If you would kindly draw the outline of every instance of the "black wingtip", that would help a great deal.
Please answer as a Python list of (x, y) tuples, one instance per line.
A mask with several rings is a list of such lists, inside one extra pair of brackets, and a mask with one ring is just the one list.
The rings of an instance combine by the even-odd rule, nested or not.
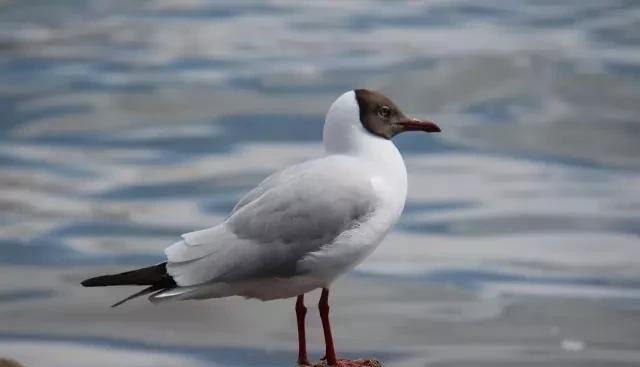
[(87, 279), (82, 281), (81, 285), (85, 287), (95, 287), (113, 285), (113, 278), (115, 278), (111, 275), (106, 275), (104, 276), (100, 276)]
[(175, 286), (175, 283), (166, 270), (166, 262), (160, 264), (115, 274), (104, 275), (90, 278), (81, 282), (82, 286), (89, 287), (112, 286), (127, 285), (162, 285), (168, 287)]
[(126, 285), (144, 285), (150, 286), (112, 305), (110, 307), (116, 307), (129, 300), (156, 291), (173, 288), (177, 286), (176, 282), (173, 279), (166, 271), (166, 263), (159, 264), (116, 274), (98, 276), (84, 280), (80, 284), (85, 287), (119, 286)]
[(96, 283), (95, 278), (91, 278), (89, 279), (83, 280), (80, 284), (85, 287), (91, 287), (98, 286), (97, 281)]
[(163, 289), (163, 287), (161, 286), (152, 285), (152, 286), (146, 288), (127, 297), (117, 302), (110, 306), (112, 308), (116, 307), (128, 301), (141, 296)]
[(128, 299), (124, 299), (122, 300), (117, 302), (111, 305), (110, 304), (110, 308), (114, 308), (126, 302), (127, 300)]

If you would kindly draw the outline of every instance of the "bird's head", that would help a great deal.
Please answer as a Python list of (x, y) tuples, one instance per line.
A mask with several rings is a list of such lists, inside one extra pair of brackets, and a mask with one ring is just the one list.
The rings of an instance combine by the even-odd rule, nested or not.
[(365, 89), (356, 89), (345, 93), (332, 104), (326, 116), (323, 138), (327, 151), (347, 151), (352, 145), (357, 145), (363, 134), (374, 137), (389, 140), (398, 134), (407, 131), (421, 131), (429, 133), (440, 132), (439, 126), (430, 121), (407, 117), (389, 98), (378, 92)]

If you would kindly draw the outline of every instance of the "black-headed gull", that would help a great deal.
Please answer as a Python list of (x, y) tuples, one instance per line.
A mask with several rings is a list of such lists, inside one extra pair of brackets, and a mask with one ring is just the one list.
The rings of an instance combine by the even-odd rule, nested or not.
[(167, 262), (118, 274), (95, 277), (81, 282), (85, 286), (144, 285), (145, 289), (119, 302), (115, 306), (136, 297), (148, 294), (152, 302), (237, 296), (267, 300), (297, 297), (295, 308), (297, 317), (299, 345), (298, 364), (308, 365), (305, 338), (305, 317), (304, 294), (318, 288), (322, 289), (319, 308), (325, 338), (327, 363), (332, 366), (343, 364), (336, 357), (329, 322), (329, 286), (337, 277), (352, 268), (373, 251), (401, 215), (407, 194), (407, 173), (401, 154), (390, 139), (401, 132), (410, 131), (440, 132), (440, 128), (432, 122), (408, 118), (390, 99), (375, 91), (357, 89), (345, 93), (332, 104), (326, 116), (323, 133), (323, 142), (326, 152), (323, 157), (291, 166), (268, 177), (238, 202), (224, 222), (208, 229), (182, 234), (182, 240), (166, 248)]

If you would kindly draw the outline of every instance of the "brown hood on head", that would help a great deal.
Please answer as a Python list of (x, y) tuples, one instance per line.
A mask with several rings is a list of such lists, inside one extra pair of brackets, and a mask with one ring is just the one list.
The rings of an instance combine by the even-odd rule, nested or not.
[(441, 132), (440, 128), (433, 122), (411, 118), (404, 115), (396, 105), (388, 98), (380, 93), (364, 89), (356, 89), (355, 93), (360, 113), (360, 120), (365, 129), (373, 134), (388, 139), (390, 139), (401, 132), (408, 131)]

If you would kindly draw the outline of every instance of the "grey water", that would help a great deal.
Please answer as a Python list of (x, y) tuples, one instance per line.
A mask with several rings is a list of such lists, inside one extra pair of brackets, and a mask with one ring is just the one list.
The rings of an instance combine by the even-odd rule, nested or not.
[[(409, 198), (401, 221), (373, 255), (334, 285), (332, 315), (339, 354), (350, 357), (378, 357), (388, 366), (627, 366), (640, 364), (640, 3), (636, 1), (498, 1), (445, 0), (423, 1), (179, 1), (1, 0), (0, 5), (0, 357), (10, 357), (28, 366), (278, 366), (295, 364), (296, 338), (292, 301), (261, 302), (230, 299), (153, 306), (142, 299), (112, 310), (107, 307), (132, 289), (81, 289), (79, 281), (90, 275), (162, 261), (162, 250), (184, 233), (217, 224), (245, 192), (274, 170), (322, 154), (320, 141), (324, 114), (331, 101), (346, 90), (361, 87), (382, 90), (410, 114), (436, 121), (444, 130), (439, 136), (411, 135), (396, 139), (409, 169)], [(310, 311), (308, 333), (313, 358), (320, 359), (323, 347), (318, 317)]]

